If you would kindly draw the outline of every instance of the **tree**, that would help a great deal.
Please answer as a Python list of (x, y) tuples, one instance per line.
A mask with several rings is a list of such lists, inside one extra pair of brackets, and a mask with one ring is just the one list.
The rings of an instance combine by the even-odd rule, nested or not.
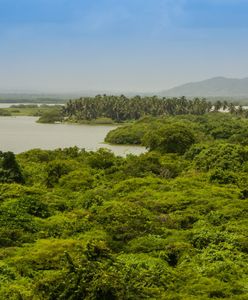
[(178, 124), (172, 125), (167, 125), (162, 128), (155, 133), (151, 131), (144, 136), (143, 143), (150, 150), (158, 150), (162, 152), (169, 153), (174, 153), (183, 154), (189, 149), (191, 145), (195, 143), (195, 137), (193, 131), (184, 125)]
[(0, 152), (0, 182), (9, 182), (24, 183), (24, 178), (21, 172), (20, 167), (15, 158), (15, 156), (13, 152)]

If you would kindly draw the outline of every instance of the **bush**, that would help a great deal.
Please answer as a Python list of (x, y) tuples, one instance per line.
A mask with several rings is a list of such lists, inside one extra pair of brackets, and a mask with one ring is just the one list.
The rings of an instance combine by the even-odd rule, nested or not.
[(143, 139), (143, 143), (150, 151), (157, 150), (166, 153), (173, 153), (184, 154), (196, 140), (193, 131), (184, 125), (178, 124), (172, 125), (167, 125), (163, 127), (155, 133), (152, 131), (146, 133)]
[(0, 150), (0, 183), (5, 183), (5, 182), (9, 183), (13, 182), (20, 183), (24, 183), (24, 179), (20, 169), (19, 165), (16, 160), (14, 153), (10, 152), (1, 152)]
[(195, 164), (197, 168), (203, 170), (207, 171), (211, 169), (218, 168), (223, 170), (227, 170), (238, 171), (242, 169), (242, 164), (248, 160), (248, 151), (243, 147), (239, 145), (228, 144), (224, 143), (225, 144), (214, 144), (207, 148), (201, 151), (195, 158)]
[(138, 145), (140, 144), (145, 132), (145, 127), (136, 125), (137, 126), (128, 126), (120, 127), (114, 130), (110, 131), (107, 135), (105, 139), (105, 142), (113, 144), (129, 144)]
[(38, 120), (37, 122), (40, 123), (48, 123), (52, 124), (56, 122), (62, 122), (63, 120), (62, 112), (59, 110), (52, 110), (54, 111), (50, 111), (44, 112)]

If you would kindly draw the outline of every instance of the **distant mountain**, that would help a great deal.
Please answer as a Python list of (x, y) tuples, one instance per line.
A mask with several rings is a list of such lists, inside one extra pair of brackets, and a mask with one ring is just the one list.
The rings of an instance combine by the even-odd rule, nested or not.
[(202, 81), (189, 83), (166, 90), (159, 93), (162, 96), (166, 96), (170, 97), (174, 96), (177, 97), (181, 96), (192, 97), (226, 97), (241, 98), (248, 97), (248, 78), (240, 79), (234, 79), (222, 77), (214, 77), (216, 78), (209, 79)]
[(213, 78), (197, 82), (192, 82), (159, 92), (137, 92), (125, 91), (91, 90), (86, 90), (70, 92), (65, 93), (61, 92), (54, 93), (23, 90), (0, 90), (0, 102), (47, 102), (64, 102), (70, 99), (74, 99), (87, 96), (94, 96), (100, 94), (115, 95), (119, 95), (123, 94), (129, 97), (137, 95), (144, 96), (152, 96), (154, 95), (170, 97), (178, 97), (182, 96), (191, 97), (205, 97), (209, 99), (214, 98), (223, 98), (228, 99), (231, 101), (239, 101), (240, 99), (244, 100), (247, 105), (248, 103), (248, 78), (236, 79), (221, 77)]

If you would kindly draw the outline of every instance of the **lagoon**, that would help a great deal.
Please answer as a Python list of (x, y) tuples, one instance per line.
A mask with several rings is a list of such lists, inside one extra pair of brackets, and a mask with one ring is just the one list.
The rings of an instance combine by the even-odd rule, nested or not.
[(133, 154), (138, 155), (146, 151), (144, 147), (134, 146), (121, 146), (104, 144), (104, 139), (108, 132), (116, 128), (118, 126), (110, 125), (99, 125), (65, 124), (46, 124), (36, 123), (37, 117), (29, 117), (19, 116), (17, 117), (0, 117), (0, 151), (11, 151), (17, 154), (28, 150), (36, 148), (52, 150), (58, 148), (63, 148), (76, 146), (87, 151), (94, 151), (100, 148), (107, 148), (114, 152), (117, 155), (124, 156), (128, 154)]

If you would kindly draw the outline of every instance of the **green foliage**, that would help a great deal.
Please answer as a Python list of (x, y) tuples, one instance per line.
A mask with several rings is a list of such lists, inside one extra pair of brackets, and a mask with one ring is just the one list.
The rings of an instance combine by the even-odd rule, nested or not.
[(223, 170), (230, 170), (237, 171), (241, 169), (243, 164), (247, 161), (248, 157), (248, 153), (246, 149), (240, 145), (224, 144), (215, 144), (203, 150), (195, 158), (195, 163), (197, 168), (204, 170), (209, 170), (215, 168), (219, 168)]
[(10, 112), (3, 109), (0, 109), (0, 116), (11, 116), (11, 113)]
[[(71, 99), (66, 105), (64, 109), (64, 114), (67, 118), (78, 121), (87, 120), (87, 121), (94, 120), (101, 118), (109, 118), (117, 122), (121, 122), (129, 120), (137, 120), (148, 115), (151, 116), (174, 115), (192, 114), (199, 115), (205, 114), (211, 110), (212, 104), (204, 99), (195, 98), (194, 100), (187, 100), (185, 97), (169, 99), (165, 98), (159, 98), (155, 96), (151, 97), (143, 97), (137, 96), (130, 98), (125, 97), (124, 95), (116, 96), (99, 95), (93, 98), (85, 97), (72, 101)], [(122, 138), (129, 139), (126, 134)], [(217, 110), (221, 109), (222, 103)]]
[(229, 114), (217, 113), (210, 113), (202, 115), (177, 115), (173, 117), (169, 116), (165, 116), (158, 118), (146, 117), (139, 120), (138, 121), (127, 126), (122, 126), (108, 133), (106, 138), (106, 142), (117, 144), (142, 144), (145, 135), (151, 144), (159, 141), (163, 136), (162, 129), (170, 125), (173, 126), (178, 125), (178, 129), (183, 127), (192, 132), (197, 143), (201, 142), (203, 144), (210, 141), (217, 140), (224, 140), (232, 143), (246, 145), (247, 135), (247, 127), (248, 123), (247, 119), (235, 117)]
[(237, 183), (238, 179), (237, 174), (236, 176), (235, 172), (224, 170), (220, 169), (222, 168), (216, 168), (210, 175), (210, 181), (212, 182), (216, 182), (222, 184), (233, 184)]
[(24, 179), (20, 169), (19, 165), (16, 161), (14, 153), (10, 152), (1, 152), (0, 150), (0, 183), (8, 182), (9, 183), (13, 182), (22, 183), (24, 182)]
[(70, 173), (63, 176), (59, 179), (59, 185), (63, 188), (73, 191), (84, 191), (88, 189), (92, 188), (92, 187), (94, 180), (93, 176), (91, 175), (89, 170), (85, 170), (81, 171), (80, 170), (76, 170), (71, 172)]
[(89, 166), (95, 169), (107, 169), (113, 166), (115, 162), (115, 157), (113, 153), (109, 150), (108, 149), (100, 148), (100, 149), (95, 152), (96, 153), (91, 153), (91, 154), (88, 158), (88, 162)]
[(161, 158), (159, 154), (150, 152), (152, 153), (146, 153), (139, 156), (131, 155), (128, 156), (125, 162), (122, 167), (122, 170), (126, 177), (128, 176), (133, 177), (143, 177), (154, 174), (158, 175), (163, 171), (162, 167)]
[[(199, 114), (159, 118), (146, 117), (136, 123), (117, 129), (114, 134), (118, 140), (118, 131), (123, 129), (124, 143), (128, 140), (127, 132), (142, 132), (140, 139), (152, 142), (151, 150), (139, 156), (116, 157), (111, 151), (103, 149), (93, 152), (87, 152), (76, 147), (51, 151), (35, 149), (15, 156), (11, 154), (1, 154), (1, 170), (8, 170), (0, 185), (0, 299), (56, 299), (85, 300), (102, 299), (110, 300), (143, 299), (183, 299), (187, 300), (226, 299), (243, 300), (248, 298), (247, 286), (248, 278), (248, 211), (248, 194), (247, 187), (248, 159), (245, 138), (246, 120), (224, 114), (212, 113), (204, 115)], [(13, 180), (11, 173), (23, 176), (26, 180)], [(180, 105), (176, 114), (185, 113)], [(229, 129), (221, 134), (224, 125)], [(175, 113), (171, 106), (170, 114)]]
[(120, 127), (114, 130), (110, 131), (107, 135), (105, 139), (105, 142), (112, 144), (130, 144), (137, 145), (141, 144), (142, 140), (142, 136), (143, 137), (145, 133), (145, 129), (143, 125), (139, 126), (135, 126), (129, 125), (128, 126)]
[(152, 216), (149, 211), (134, 203), (130, 202), (125, 203), (116, 201), (111, 201), (113, 202), (108, 202), (102, 206), (97, 210), (97, 221), (104, 226), (108, 232), (110, 232), (114, 240), (119, 241), (126, 241), (143, 234), (152, 230), (151, 226), (152, 222)]
[(42, 113), (41, 117), (39, 118), (37, 122), (40, 123), (47, 123), (51, 124), (57, 122), (61, 122), (63, 121), (63, 117), (62, 112), (60, 109), (53, 109), (55, 110), (50, 110), (46, 112)]
[(73, 166), (70, 162), (59, 160), (54, 160), (50, 162), (49, 162), (46, 167), (47, 176), (46, 183), (48, 187), (52, 187), (58, 183), (60, 178), (65, 175), (66, 175), (73, 170)]
[(165, 126), (158, 130), (155, 133), (151, 131), (146, 134), (143, 139), (143, 144), (151, 150), (158, 150), (162, 152), (169, 153), (174, 153), (183, 154), (189, 149), (191, 145), (195, 143), (195, 137), (193, 131), (188, 128), (182, 124), (176, 124), (170, 125)]
[[(62, 118), (62, 106), (54, 103), (54, 105), (49, 105), (45, 104), (41, 105), (35, 104), (18, 104), (12, 105), (8, 108), (6, 108), (0, 109), (0, 116), (29, 116), (42, 117), (47, 118), (48, 122), (49, 120), (50, 119), (46, 117), (55, 118)], [(62, 100), (60, 103), (63, 102)]]

